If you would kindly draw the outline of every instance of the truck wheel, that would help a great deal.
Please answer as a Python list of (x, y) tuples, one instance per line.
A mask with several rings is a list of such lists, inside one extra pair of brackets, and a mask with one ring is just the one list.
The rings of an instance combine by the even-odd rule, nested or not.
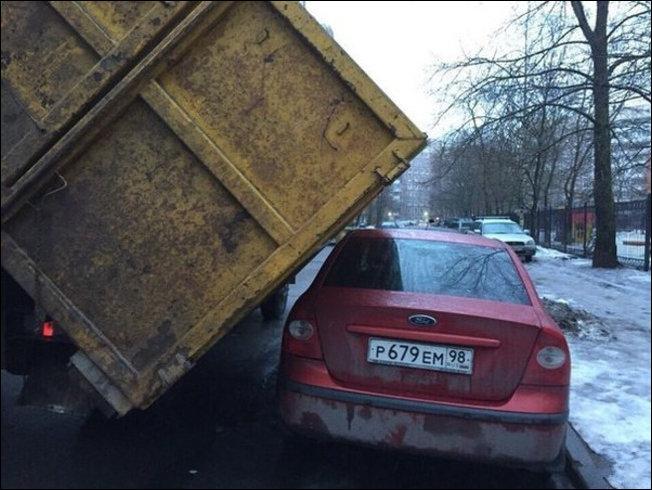
[(262, 316), (265, 321), (276, 320), (281, 319), (285, 311), (287, 303), (289, 289), (289, 285), (286, 284), (278, 289), (271, 295), (260, 305)]

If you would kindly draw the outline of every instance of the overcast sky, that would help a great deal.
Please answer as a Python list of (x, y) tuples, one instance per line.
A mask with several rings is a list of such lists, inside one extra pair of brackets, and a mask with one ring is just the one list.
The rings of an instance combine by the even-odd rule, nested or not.
[(435, 2), (374, 2), (308, 1), (305, 6), (317, 20), (330, 26), (333, 30), (335, 39), (348, 53), (414, 122), (432, 137), (446, 128), (433, 128), (434, 101), (427, 94), (427, 76), (433, 62), (457, 60), (466, 52), (473, 53), (490, 43), (495, 33), (513, 16), (513, 2), (441, 1)]

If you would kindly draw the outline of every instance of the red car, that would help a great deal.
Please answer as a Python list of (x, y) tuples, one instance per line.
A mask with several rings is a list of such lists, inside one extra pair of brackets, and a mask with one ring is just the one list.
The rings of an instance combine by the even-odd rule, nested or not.
[(283, 421), (291, 428), (300, 432), (385, 447), (410, 449), (447, 457), (481, 460), (548, 470), (563, 462), (569, 397), (570, 355), (564, 335), (543, 307), (528, 274), (513, 251), (504, 243), (474, 235), (414, 230), (361, 230), (350, 233), (332, 252), (309, 289), (300, 297), (289, 315), (283, 337), (278, 400)]

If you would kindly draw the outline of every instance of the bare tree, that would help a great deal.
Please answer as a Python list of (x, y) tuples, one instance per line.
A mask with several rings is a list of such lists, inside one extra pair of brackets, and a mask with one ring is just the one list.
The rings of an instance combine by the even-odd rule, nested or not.
[[(513, 133), (520, 141), (517, 156), (530, 189), (529, 206), (534, 216), (541, 200), (546, 201), (553, 186), (561, 155), (567, 154), (561, 147), (570, 138), (588, 131), (592, 133), (593, 171), (593, 197), (596, 215), (596, 243), (593, 261), (594, 267), (615, 267), (617, 263), (615, 237), (613, 174), (612, 156), (614, 145), (624, 146), (623, 135), (617, 131), (618, 119), (612, 116), (625, 108), (650, 103), (650, 2), (616, 2), (612, 9), (609, 1), (598, 1), (592, 6), (573, 0), (570, 5), (564, 2), (541, 2), (532, 4), (505, 28), (512, 40), (506, 53), (470, 57), (457, 63), (442, 66), (436, 71), (448, 84), (449, 105), (444, 114), (478, 102), (475, 112), (483, 117), (464, 120), (461, 126), (472, 127), (475, 133), (483, 134), (486, 127), (499, 125), (513, 128)], [(586, 124), (564, 123), (571, 115), (581, 117)], [(521, 36), (523, 47), (514, 49), (513, 37)], [(577, 180), (571, 176), (569, 183), (574, 190)], [(575, 167), (588, 158), (578, 158)]]

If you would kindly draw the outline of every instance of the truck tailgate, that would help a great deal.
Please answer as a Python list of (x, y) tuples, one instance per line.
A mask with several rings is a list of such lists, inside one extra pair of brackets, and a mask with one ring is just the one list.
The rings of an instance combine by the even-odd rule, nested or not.
[[(261, 301), (407, 167), (409, 160), (425, 145), (425, 137), (297, 3), (280, 2), (3, 2), (2, 123), (2, 265), (63, 327), (81, 349), (72, 362), (120, 415), (133, 408), (146, 408), (192, 366), (193, 362)], [(26, 43), (34, 26), (44, 24), (47, 34)], [(4, 54), (11, 29), (11, 50)]]

